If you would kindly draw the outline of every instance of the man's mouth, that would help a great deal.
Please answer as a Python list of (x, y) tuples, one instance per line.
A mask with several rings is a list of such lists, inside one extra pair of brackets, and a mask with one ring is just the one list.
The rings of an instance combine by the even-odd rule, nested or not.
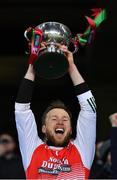
[(64, 134), (65, 130), (62, 128), (56, 128), (55, 131), (56, 134)]

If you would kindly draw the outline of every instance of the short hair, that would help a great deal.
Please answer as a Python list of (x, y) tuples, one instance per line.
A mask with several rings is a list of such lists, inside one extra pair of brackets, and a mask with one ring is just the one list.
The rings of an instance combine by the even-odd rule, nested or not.
[(71, 112), (65, 104), (60, 100), (55, 100), (56, 101), (52, 101), (50, 104), (45, 110), (42, 116), (42, 125), (45, 125), (45, 121), (47, 113), (51, 110), (57, 108), (64, 109), (68, 114), (70, 118), (70, 122), (72, 118), (72, 113)]
[(14, 136), (13, 133), (8, 130), (9, 131), (4, 131), (0, 132), (0, 139), (1, 137), (1, 136), (6, 135), (11, 137), (13, 141), (16, 141)]

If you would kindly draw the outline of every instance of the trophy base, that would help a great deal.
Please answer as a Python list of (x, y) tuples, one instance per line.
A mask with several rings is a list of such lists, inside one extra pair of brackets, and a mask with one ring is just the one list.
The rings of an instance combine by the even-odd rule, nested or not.
[(47, 52), (45, 53), (40, 54), (42, 53), (40, 53), (37, 59), (34, 63), (34, 65), (33, 63), (34, 69), (36, 73), (36, 75), (42, 78), (49, 79), (57, 79), (63, 76), (67, 73), (69, 65), (68, 61), (64, 55), (60, 53), (56, 52)]

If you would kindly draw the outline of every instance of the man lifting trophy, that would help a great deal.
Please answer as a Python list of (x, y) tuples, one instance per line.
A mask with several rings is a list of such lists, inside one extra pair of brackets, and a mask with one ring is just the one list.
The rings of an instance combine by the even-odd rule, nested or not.
[[(86, 30), (83, 34), (78, 34), (73, 38), (70, 30), (66, 25), (56, 22), (46, 22), (42, 23), (34, 28), (31, 28), (31, 27), (26, 30), (24, 34), (25, 38), (29, 41), (30, 53), (29, 63), (33, 65), (37, 76), (39, 76), (48, 79), (56, 79), (64, 75), (68, 70), (69, 66), (64, 53), (59, 49), (60, 45), (65, 45), (68, 49), (71, 42), (74, 46), (74, 50), (73, 53), (77, 52), (80, 43), (81, 45), (90, 44), (93, 39), (95, 34), (95, 30), (105, 18), (105, 10), (97, 9), (93, 9), (93, 16), (95, 16), (94, 20), (88, 17), (86, 17), (89, 24), (88, 28)], [(30, 34), (31, 38), (28, 37)]]
[[(95, 99), (87, 84), (83, 78), (74, 62), (73, 53), (77, 52), (79, 44), (83, 45), (91, 43), (95, 33), (95, 30), (102, 20), (101, 16), (105, 13), (99, 9), (94, 11), (95, 19), (93, 20), (87, 17), (89, 25), (85, 32), (82, 34), (78, 34), (73, 39), (69, 28), (62, 24), (57, 22), (46, 22), (39, 25), (34, 28), (28, 28), (25, 32), (25, 36), (29, 42), (30, 51), (29, 62), (29, 66), (20, 86), (16, 100), (15, 107), (15, 117), (20, 149), (27, 180), (28, 179), (47, 179), (56, 180), (67, 179), (71, 180), (76, 179), (80, 179), (84, 180), (88, 178), (93, 160), (95, 151), (96, 129), (96, 108)], [(63, 76), (67, 71), (73, 83), (76, 97), (80, 106), (80, 110), (77, 118), (76, 133), (75, 139), (72, 138), (72, 123), (73, 117), (71, 112), (67, 105), (64, 104), (61, 100), (57, 100), (50, 103), (43, 113), (40, 123), (42, 124), (43, 140), (38, 135), (38, 131), (35, 116), (30, 106), (34, 89), (35, 75), (48, 79), (56, 79)], [(74, 52), (69, 51), (69, 46), (72, 42), (74, 46)]]

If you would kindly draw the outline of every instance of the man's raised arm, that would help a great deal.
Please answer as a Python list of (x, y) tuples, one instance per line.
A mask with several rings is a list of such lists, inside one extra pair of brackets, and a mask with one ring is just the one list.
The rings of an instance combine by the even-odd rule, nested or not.
[(17, 127), (19, 143), (23, 161), (24, 166), (25, 170), (28, 166), (30, 162), (33, 152), (37, 146), (41, 143), (41, 141), (38, 136), (37, 128), (34, 116), (32, 111), (30, 108), (30, 104), (32, 96), (34, 85), (35, 74), (33, 68), (34, 67), (30, 64), (22, 82), (20, 86), (16, 101), (15, 106), (15, 113), (16, 127)]
[(80, 109), (81, 109), (78, 117), (77, 126), (77, 133), (76, 138), (74, 142), (79, 152), (80, 152), (81, 158), (85, 167), (89, 169), (90, 169), (94, 156), (95, 149), (96, 131), (96, 109), (95, 100), (88, 86), (81, 75), (75, 64), (74, 65), (73, 54), (69, 51), (68, 51), (66, 47), (63, 46), (63, 50), (65, 53), (69, 63), (69, 74), (74, 86), (77, 97), (80, 105)]

